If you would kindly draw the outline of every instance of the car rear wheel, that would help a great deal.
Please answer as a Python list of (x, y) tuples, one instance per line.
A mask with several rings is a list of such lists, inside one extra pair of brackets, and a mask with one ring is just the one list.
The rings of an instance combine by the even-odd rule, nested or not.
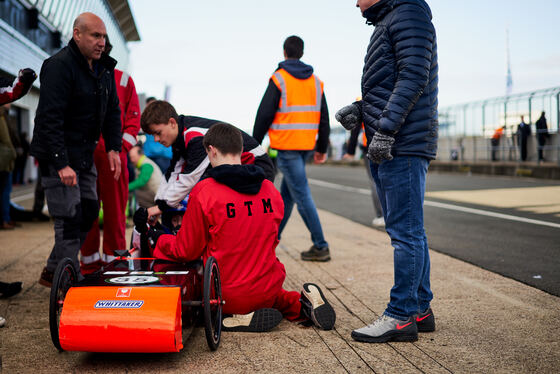
[(223, 304), (221, 288), (221, 283), (218, 265), (214, 257), (209, 257), (206, 262), (204, 272), (203, 295), (204, 324), (206, 337), (209, 348), (214, 351), (218, 348), (220, 342), (222, 322), (222, 306)]
[(49, 314), (49, 319), (51, 338), (54, 345), (59, 351), (63, 351), (59, 338), (59, 324), (65, 297), (68, 291), (77, 281), (77, 274), (73, 262), (70, 258), (64, 258), (58, 265), (54, 274), (50, 297)]

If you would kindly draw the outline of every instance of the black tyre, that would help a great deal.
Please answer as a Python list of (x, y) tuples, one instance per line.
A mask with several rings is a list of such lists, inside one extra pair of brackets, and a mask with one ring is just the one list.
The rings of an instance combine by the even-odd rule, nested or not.
[(53, 278), (53, 283), (51, 288), (49, 312), (49, 319), (51, 338), (54, 345), (59, 351), (63, 351), (60, 344), (59, 337), (59, 324), (65, 297), (68, 291), (77, 281), (77, 274), (73, 262), (70, 258), (64, 258), (58, 265)]
[(221, 336), (222, 318), (222, 300), (221, 283), (219, 271), (217, 263), (214, 257), (209, 257), (206, 262), (204, 272), (203, 295), (204, 324), (206, 337), (209, 348), (214, 351), (218, 348)]

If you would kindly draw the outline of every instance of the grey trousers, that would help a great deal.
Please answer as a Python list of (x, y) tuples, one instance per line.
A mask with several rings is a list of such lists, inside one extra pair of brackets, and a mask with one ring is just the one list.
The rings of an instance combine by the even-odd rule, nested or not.
[(93, 163), (91, 168), (83, 170), (75, 170), (77, 177), (77, 186), (70, 187), (63, 184), (56, 170), (50, 163), (40, 163), (41, 180), (47, 202), (49, 213), (54, 219), (55, 243), (47, 262), (47, 270), (54, 272), (59, 262), (66, 257), (72, 258), (76, 269), (79, 273), (80, 265), (78, 259), (78, 253), (92, 225), (99, 213), (99, 207), (96, 189), (97, 172)]

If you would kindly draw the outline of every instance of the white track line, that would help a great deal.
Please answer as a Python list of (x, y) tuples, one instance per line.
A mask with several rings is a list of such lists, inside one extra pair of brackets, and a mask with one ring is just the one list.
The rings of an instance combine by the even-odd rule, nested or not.
[[(428, 200), (424, 200), (424, 205), (434, 207), (462, 212), (497, 218), (520, 222), (533, 224), (557, 228), (560, 228), (560, 224), (546, 221), (537, 220), (489, 211), (471, 208)], [(365, 195), (370, 195), (371, 193), (369, 189), (358, 188), (336, 184), (314, 179), (308, 179), (309, 183), (316, 186), (334, 189), (342, 191), (359, 193)]]

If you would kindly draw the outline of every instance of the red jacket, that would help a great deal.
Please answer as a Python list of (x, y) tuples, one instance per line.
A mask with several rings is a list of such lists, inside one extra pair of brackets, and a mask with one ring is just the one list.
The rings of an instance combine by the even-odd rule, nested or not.
[[(122, 135), (122, 151), (127, 153), (137, 142), (137, 136), (140, 129), (140, 109), (139, 102), (134, 82), (130, 76), (126, 73), (117, 69), (114, 69), (115, 80), (121, 113)], [(103, 137), (101, 137), (98, 145), (101, 149), (105, 149)]]
[(3, 78), (0, 81), (0, 105), (10, 103), (24, 96), (30, 89), (34, 79), (28, 82), (24, 82), (20, 79), (21, 71), (13, 82)]
[[(223, 297), (226, 301), (224, 313), (247, 313), (252, 310), (232, 310), (238, 298), (245, 300), (268, 300), (275, 297), (281, 289), (285, 278), (284, 265), (276, 258), (275, 249), (278, 243), (278, 228), (283, 216), (283, 200), (271, 181), (264, 179), (264, 172), (256, 165), (223, 165), (212, 169), (209, 173), (211, 177), (200, 181), (192, 190), (178, 235), (163, 235), (159, 238), (153, 253), (154, 257), (176, 261), (190, 261), (202, 257), (205, 261), (210, 256), (215, 256), (220, 270)], [(238, 188), (252, 184), (259, 184), (255, 190)], [(259, 180), (255, 183), (254, 170), (260, 173)], [(239, 174), (240, 170), (250, 175)]]

